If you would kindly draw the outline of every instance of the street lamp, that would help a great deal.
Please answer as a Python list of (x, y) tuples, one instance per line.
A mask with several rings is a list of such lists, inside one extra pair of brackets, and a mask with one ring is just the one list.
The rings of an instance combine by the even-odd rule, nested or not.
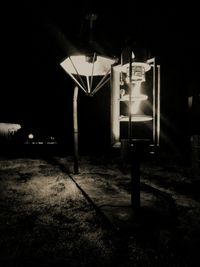
[[(100, 90), (102, 86), (108, 82), (110, 78), (111, 65), (115, 63), (117, 59), (110, 58), (105, 56), (99, 55), (95, 52), (88, 54), (87, 53), (83, 54), (72, 55), (63, 60), (60, 64), (70, 77), (74, 80), (76, 85), (82, 89), (88, 96), (92, 96)], [(99, 77), (100, 79), (98, 83), (94, 85), (94, 79), (95, 77)]]
[[(78, 92), (79, 88), (83, 90), (86, 95), (92, 97), (108, 82), (110, 78), (111, 68), (113, 64), (117, 62), (117, 59), (106, 56), (99, 53), (93, 48), (91, 49), (87, 47), (84, 52), (78, 54), (74, 54), (69, 56), (63, 60), (60, 64), (67, 74), (73, 79), (75, 83), (73, 101), (73, 119), (74, 141), (74, 172), (79, 174), (78, 153), (78, 117), (77, 106)], [(91, 31), (93, 22), (98, 17), (93, 14), (91, 14), (86, 17), (90, 22), (90, 29)], [(89, 42), (88, 45), (95, 43), (92, 39), (92, 42)]]
[(112, 67), (111, 84), (111, 142), (113, 146), (120, 148), (123, 155), (125, 154), (123, 149), (128, 147), (128, 151), (131, 155), (131, 203), (133, 208), (137, 210), (140, 206), (140, 163), (141, 157), (144, 151), (155, 153), (156, 149), (159, 145), (160, 127), (160, 65), (157, 65), (155, 58), (136, 58), (134, 49), (128, 49), (128, 62), (123, 62), (123, 54), (121, 57), (121, 64)]
[[(87, 96), (93, 96), (109, 81), (110, 77), (111, 67), (116, 61), (116, 59), (114, 59), (93, 53), (93, 55), (82, 54), (78, 55), (73, 55), (68, 57), (60, 64), (66, 72), (75, 82), (73, 101), (73, 119), (74, 141), (74, 172), (79, 174), (78, 153), (78, 113), (77, 109), (78, 89), (80, 88), (84, 91)], [(95, 77), (99, 79), (98, 83), (94, 87), (94, 81)]]

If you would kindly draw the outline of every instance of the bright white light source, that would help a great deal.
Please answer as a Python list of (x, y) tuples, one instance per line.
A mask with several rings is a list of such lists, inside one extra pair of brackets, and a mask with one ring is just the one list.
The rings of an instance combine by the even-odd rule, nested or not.
[(33, 134), (29, 134), (28, 137), (29, 139), (33, 139), (34, 137), (34, 135)]
[(14, 132), (20, 129), (21, 127), (21, 125), (20, 124), (8, 123), (0, 123), (0, 132), (5, 133), (7, 133), (11, 128)]
[(66, 72), (74, 75), (78, 74), (81, 76), (101, 76), (105, 75), (110, 71), (111, 67), (111, 65), (117, 60), (106, 57), (100, 56), (96, 56), (92, 61), (93, 57), (89, 57), (84, 55), (75, 55), (67, 58), (60, 64)]
[[(151, 117), (153, 116), (145, 115), (137, 114), (139, 115), (135, 114), (131, 116), (131, 121), (134, 122), (143, 122), (150, 121), (154, 118)], [(129, 121), (129, 117), (127, 116), (125, 116), (121, 115), (120, 117), (120, 121), (128, 122)]]
[(138, 112), (140, 105), (141, 101), (139, 100), (136, 101), (136, 100), (132, 102), (131, 105), (131, 114), (136, 114)]
[[(121, 91), (121, 97), (120, 101), (125, 101), (128, 106), (129, 102), (130, 100), (131, 102), (131, 111), (130, 109), (131, 114), (135, 114), (139, 111), (141, 102), (148, 99), (148, 96), (144, 94), (141, 94), (140, 89), (141, 91), (141, 82), (135, 82), (135, 83), (131, 85), (131, 95), (127, 94), (124, 94), (124, 92), (122, 88)], [(123, 91), (123, 95), (122, 93)]]
[[(67, 73), (76, 83), (87, 95), (93, 96), (96, 92), (100, 90), (104, 84), (108, 82), (109, 78), (110, 77), (108, 77), (111, 71), (111, 67), (116, 61), (116, 59), (114, 59), (107, 57), (99, 56), (95, 53), (92, 55), (77, 55), (71, 56), (67, 58), (62, 62), (60, 64), (61, 66)], [(102, 76), (102, 77), (98, 84), (93, 88), (93, 77), (95, 77), (96, 76)], [(81, 78), (84, 77), (86, 81), (86, 82)]]

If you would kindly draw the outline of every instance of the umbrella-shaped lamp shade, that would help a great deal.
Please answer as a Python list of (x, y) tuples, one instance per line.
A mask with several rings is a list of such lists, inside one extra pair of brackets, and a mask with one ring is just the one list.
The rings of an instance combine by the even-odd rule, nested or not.
[(97, 56), (93, 61), (93, 57), (91, 57), (83, 55), (75, 55), (67, 58), (62, 62), (61, 61), (61, 65), (66, 72), (74, 75), (78, 74), (81, 76), (103, 76), (107, 74), (111, 70), (111, 66), (115, 61), (116, 60), (107, 57), (101, 56)]
[[(98, 54), (94, 53), (91, 55), (82, 55), (84, 54), (77, 55), (73, 55), (68, 57), (60, 63), (61, 66), (65, 71), (76, 83), (81, 89), (83, 89), (86, 94), (93, 95), (109, 80), (109, 75), (111, 71), (111, 66), (117, 61), (115, 60), (117, 59), (104, 56), (96, 55)], [(94, 87), (93, 86), (93, 80), (94, 76), (102, 76), (102, 77), (98, 84)]]

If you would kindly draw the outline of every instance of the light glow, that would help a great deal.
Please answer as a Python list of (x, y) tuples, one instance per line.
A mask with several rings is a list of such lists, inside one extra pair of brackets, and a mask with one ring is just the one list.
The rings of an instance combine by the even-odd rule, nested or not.
[(21, 130), (21, 126), (20, 124), (8, 123), (0, 123), (0, 132), (3, 133), (8, 133), (9, 131), (13, 131), (15, 132), (19, 130), (20, 128)]
[(111, 66), (115, 61), (113, 59), (101, 56), (97, 56), (93, 63), (93, 61), (88, 59), (88, 56), (82, 55), (75, 55), (67, 58), (62, 62), (61, 61), (61, 66), (63, 67), (65, 71), (74, 75), (78, 74), (76, 73), (78, 72), (80, 76), (101, 76), (105, 75), (109, 71), (110, 73)]
[[(144, 68), (145, 72), (149, 71), (151, 67), (148, 63), (140, 62), (132, 62), (132, 68), (137, 67), (139, 66)], [(118, 71), (126, 73), (127, 69), (128, 68), (130, 64), (128, 63), (126, 64), (117, 66), (117, 69)]]
[(137, 113), (139, 111), (141, 102), (148, 99), (148, 96), (144, 94), (141, 94), (140, 89), (141, 91), (141, 82), (136, 82), (133, 84), (131, 84), (131, 88), (130, 89), (131, 93), (131, 97), (129, 94), (125, 94), (125, 90), (123, 89), (122, 88), (120, 93), (121, 97), (120, 101), (125, 101), (128, 106), (129, 101), (131, 101), (131, 109), (130, 111), (132, 115)]
[[(109, 79), (109, 75), (111, 71), (111, 67), (116, 61), (116, 59), (111, 58), (97, 55), (95, 53), (92, 55), (75, 55), (68, 57), (63, 61), (60, 64), (61, 66), (76, 83), (86, 94), (90, 95), (94, 95)], [(99, 83), (97, 84), (95, 88), (93, 88), (93, 77), (96, 76), (103, 76)], [(86, 83), (82, 78), (82, 77), (86, 77)]]
[[(132, 127), (132, 123), (138, 124), (139, 128), (136, 127), (136, 131), (142, 127), (149, 128), (151, 136), (149, 136), (147, 132), (148, 138), (152, 138), (154, 145), (159, 145), (160, 127), (160, 66), (155, 63), (155, 57), (144, 62), (133, 62), (125, 64), (122, 63), (112, 67), (111, 83), (111, 99), (112, 125), (111, 123), (112, 130), (111, 135), (113, 144), (120, 144), (120, 140), (125, 133), (126, 129), (129, 135), (134, 135), (134, 131), (129, 131)], [(145, 79), (146, 72), (152, 69), (151, 74), (147, 75), (148, 83), (144, 88), (148, 92), (147, 95), (143, 92), (142, 82), (146, 82)], [(140, 124), (140, 122), (148, 122), (144, 125)], [(151, 92), (149, 89), (150, 85), (152, 88)], [(133, 66), (130, 72), (130, 66)], [(155, 126), (157, 130), (155, 135)], [(120, 131), (121, 127), (124, 131)], [(119, 103), (124, 102), (124, 105)], [(142, 102), (146, 100), (149, 101)]]
[[(135, 114), (131, 116), (131, 121), (134, 122), (143, 122), (150, 121), (154, 118), (151, 117), (153, 116), (145, 115), (137, 114), (139, 115)], [(129, 121), (129, 117), (127, 116), (121, 115), (120, 117), (120, 121), (127, 122)]]
[(29, 134), (28, 137), (29, 139), (33, 139), (34, 137), (34, 135), (33, 134)]

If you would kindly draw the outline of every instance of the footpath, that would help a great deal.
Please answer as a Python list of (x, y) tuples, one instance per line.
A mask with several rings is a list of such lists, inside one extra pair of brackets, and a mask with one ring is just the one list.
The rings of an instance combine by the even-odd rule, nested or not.
[(129, 169), (122, 171), (117, 163), (113, 163), (87, 158), (82, 158), (80, 172), (81, 173), (74, 175), (71, 168), (70, 175), (90, 200), (94, 203), (98, 210), (120, 234), (139, 239), (149, 243), (153, 242), (154, 245), (173, 249), (173, 251), (185, 256), (192, 265), (199, 261), (200, 245), (200, 180), (197, 176), (192, 178), (187, 168), (181, 167), (172, 162), (168, 162), (152, 164), (146, 163), (142, 164), (141, 168), (140, 183), (140, 208), (136, 211), (131, 204), (131, 175)]

